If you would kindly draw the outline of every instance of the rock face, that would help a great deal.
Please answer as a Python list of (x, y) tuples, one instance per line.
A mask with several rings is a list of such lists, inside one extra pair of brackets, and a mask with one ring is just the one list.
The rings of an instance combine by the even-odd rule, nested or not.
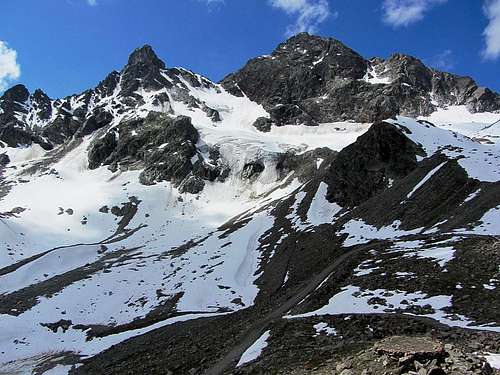
[(324, 94), (329, 82), (337, 80), (357, 80), (363, 77), (367, 68), (367, 63), (361, 56), (338, 41), (309, 36), (308, 34), (299, 34), (278, 46), (271, 56), (264, 56), (250, 60), (243, 69), (225, 78), (222, 83), (226, 89), (236, 95), (241, 95), (239, 89), (251, 99), (264, 105), (279, 124), (296, 123), (303, 123), (314, 125), (316, 120), (312, 114), (303, 107), (304, 102), (311, 98), (315, 98)]
[(415, 337), (393, 336), (385, 339), (376, 344), (375, 349), (378, 352), (382, 354), (386, 354), (397, 357), (401, 357), (410, 356), (414, 359), (429, 359), (440, 358), (444, 356), (444, 348), (443, 344), (427, 337)]
[(7, 165), (10, 161), (10, 159), (8, 155), (4, 154), (0, 154), (0, 167), (3, 167)]
[(199, 139), (199, 134), (192, 124), (190, 118), (183, 116), (173, 118), (161, 113), (151, 112), (145, 119), (126, 121), (95, 142), (89, 150), (89, 168), (94, 169), (107, 164), (111, 170), (143, 169), (139, 178), (142, 184), (149, 185), (164, 181), (170, 181), (176, 186), (180, 186), (180, 190), (184, 192), (197, 193), (203, 189), (205, 180), (213, 181), (222, 175), (222, 168), (207, 164), (198, 154), (196, 144)]
[(391, 181), (405, 176), (417, 166), (417, 154), (423, 155), (423, 151), (400, 131), (390, 124), (385, 122), (377, 122), (354, 143), (342, 150), (330, 166), (326, 179), (329, 186), (327, 198), (338, 203), (344, 207), (352, 207), (358, 205), (392, 184)]
[(189, 92), (194, 88), (215, 88), (215, 84), (204, 78), (184, 69), (167, 69), (150, 46), (146, 45), (133, 51), (126, 66), (119, 72), (115, 71), (111, 73), (93, 89), (61, 99), (53, 100), (40, 90), (36, 90), (32, 95), (23, 85), (17, 85), (6, 91), (0, 99), (0, 140), (12, 147), (37, 143), (48, 149), (62, 144), (72, 137), (83, 137), (112, 124), (116, 125), (123, 119), (143, 118), (151, 111), (171, 113), (171, 99), (182, 103), (191, 108), (200, 108), (215, 122), (220, 121), (220, 113), (194, 97)]
[(268, 118), (262, 117), (260, 117), (256, 119), (257, 120), (253, 123), (253, 127), (262, 132), (269, 132), (271, 129), (272, 124), (272, 120)]
[[(141, 48), (135, 50), (130, 56), (127, 64), (124, 69), (122, 74), (123, 80), (121, 87), (121, 94), (130, 97), (134, 97), (134, 93), (142, 86), (145, 90), (158, 90), (167, 85), (172, 85), (165, 78), (161, 76), (161, 71), (165, 69), (165, 65), (157, 56), (150, 45), (146, 45)], [(137, 80), (136, 77), (141, 77), (143, 82)]]
[[(488, 89), (480, 87), (469, 77), (461, 77), (426, 67), (419, 59), (397, 53), (387, 59), (376, 58), (367, 60), (338, 40), (301, 33), (280, 44), (272, 54), (252, 59), (239, 71), (229, 75), (221, 82), (224, 88), (236, 96), (246, 95), (252, 100), (263, 105), (271, 116), (258, 119), (254, 125), (259, 131), (268, 132), (272, 125), (297, 124), (316, 125), (320, 123), (347, 120), (370, 122), (382, 120), (398, 114), (413, 116), (430, 114), (438, 107), (453, 105), (465, 105), (473, 112), (500, 111), (500, 95)], [(73, 137), (83, 137), (112, 123), (117, 124), (124, 118), (143, 117), (151, 110), (172, 114), (172, 100), (183, 103), (189, 108), (202, 109), (213, 122), (221, 122), (221, 114), (202, 100), (193, 97), (190, 91), (199, 88), (220, 89), (208, 80), (187, 70), (167, 67), (148, 44), (132, 52), (126, 65), (120, 72), (114, 71), (94, 88), (65, 98), (52, 100), (40, 89), (31, 94), (23, 85), (17, 85), (6, 91), (0, 99), (0, 140), (12, 147), (37, 143), (48, 150)]]
[[(50, 101), (46, 95), (39, 89), (32, 96), (24, 85), (16, 85), (6, 91), (0, 99), (0, 141), (2, 141), (11, 147), (16, 147), (20, 145), (30, 144), (34, 142), (41, 144), (46, 150), (52, 147), (35, 133), (26, 123), (33, 120), (35, 117), (40, 120), (45, 120), (49, 118), (51, 114), (51, 108)], [(38, 125), (35, 120), (34, 127)]]
[(412, 116), (427, 115), (434, 111), (437, 106), (458, 105), (466, 105), (471, 112), (494, 111), (500, 110), (500, 96), (488, 89), (480, 87), (469, 77), (462, 77), (428, 68), (419, 60), (411, 56), (396, 54), (385, 60), (378, 58), (367, 60), (337, 40), (300, 33), (282, 44), (269, 56), (263, 56), (250, 60), (241, 70), (226, 77), (222, 82), (223, 86), (235, 95), (245, 94), (251, 99), (263, 105), (278, 125), (289, 124), (300, 124), (313, 125), (320, 123), (352, 119), (363, 122), (377, 121), (399, 114)]

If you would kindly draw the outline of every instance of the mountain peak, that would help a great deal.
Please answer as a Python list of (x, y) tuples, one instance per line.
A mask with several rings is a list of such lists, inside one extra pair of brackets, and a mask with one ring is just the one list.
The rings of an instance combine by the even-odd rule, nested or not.
[(21, 102), (25, 102), (28, 98), (30, 94), (27, 88), (22, 84), (18, 84), (13, 86), (4, 92), (3, 99), (6, 100)]
[(33, 94), (33, 98), (34, 98), (38, 100), (50, 101), (50, 99), (46, 93), (41, 89), (36, 89)]
[(151, 46), (147, 44), (139, 48), (135, 49), (129, 57), (128, 64), (129, 66), (142, 65), (152, 65), (157, 67), (161, 69), (165, 69), (165, 63), (159, 59)]
[(325, 37), (308, 33), (309, 32), (301, 32), (294, 35), (279, 45), (278, 49), (282, 48), (285, 46), (298, 46), (298, 45), (306, 47), (311, 46), (322, 46), (323, 48), (327, 48), (332, 44), (338, 47), (349, 48), (344, 43), (337, 39), (332, 37)]

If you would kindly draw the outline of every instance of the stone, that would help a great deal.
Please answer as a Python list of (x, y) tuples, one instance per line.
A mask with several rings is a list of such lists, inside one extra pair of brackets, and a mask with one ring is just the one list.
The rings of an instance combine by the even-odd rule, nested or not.
[[(152, 112), (144, 119), (126, 121), (121, 123), (92, 144), (88, 152), (89, 168), (94, 169), (107, 164), (112, 171), (142, 169), (138, 180), (145, 185), (151, 185), (163, 181), (170, 181), (184, 193), (198, 194), (203, 189), (206, 181), (224, 180), (229, 174), (228, 167), (220, 162), (220, 154), (215, 150), (209, 149), (210, 162), (206, 163), (198, 154), (196, 146), (199, 139), (198, 131), (193, 126), (190, 117), (180, 116), (173, 118), (165, 114)], [(248, 178), (252, 178), (262, 172), (263, 164), (257, 162), (247, 165), (242, 174)]]
[(344, 370), (352, 368), (352, 362), (351, 360), (348, 360), (341, 362), (337, 364), (336, 369), (337, 372), (342, 373)]
[(263, 172), (265, 168), (263, 164), (260, 162), (256, 161), (254, 162), (250, 162), (244, 165), (243, 169), (241, 174), (243, 179), (253, 179), (255, 178)]
[(422, 153), (419, 147), (411, 141), (397, 128), (387, 122), (377, 122), (354, 143), (341, 150), (330, 166), (325, 179), (329, 186), (327, 196), (329, 201), (338, 203), (341, 207), (349, 207), (356, 206), (370, 198), (378, 192), (386, 188), (388, 179), (398, 179), (405, 176), (417, 167), (416, 156)]
[(444, 348), (441, 343), (428, 337), (417, 337), (393, 336), (382, 340), (375, 345), (375, 351), (395, 357), (412, 356), (421, 360), (430, 360), (443, 357), (444, 352)]
[(179, 187), (179, 192), (182, 193), (187, 193), (196, 194), (200, 193), (203, 189), (205, 185), (205, 182), (201, 179), (197, 177), (193, 176), (190, 176), (184, 180)]
[(8, 163), (9, 165), (10, 160), (9, 156), (5, 153), (1, 154), (0, 155), (0, 167), (5, 167)]
[(252, 126), (256, 128), (258, 130), (262, 132), (269, 132), (271, 131), (272, 123), (273, 123), (271, 119), (264, 117), (260, 117), (256, 119)]

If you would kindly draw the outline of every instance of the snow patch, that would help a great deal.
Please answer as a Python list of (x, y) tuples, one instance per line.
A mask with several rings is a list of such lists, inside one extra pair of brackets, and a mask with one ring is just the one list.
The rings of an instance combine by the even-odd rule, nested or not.
[(443, 162), (434, 168), (413, 188), (413, 190), (408, 193), (407, 198), (407, 199), (411, 198), (414, 193), (422, 186), (436, 173), (447, 163), (445, 162)]
[[(450, 314), (446, 312), (446, 308), (452, 305), (452, 296), (440, 295), (430, 297), (421, 292), (409, 293), (404, 291), (379, 289), (375, 290), (363, 290), (356, 286), (350, 285), (342, 288), (342, 291), (332, 297), (326, 305), (319, 309), (314, 311), (298, 315), (289, 315), (285, 317), (290, 319), (326, 315), (355, 314), (366, 314), (383, 312), (388, 313), (398, 312), (399, 309), (406, 309), (411, 306), (421, 307), (426, 305), (430, 305), (434, 311), (421, 316), (429, 317), (449, 326), (491, 331), (500, 332), (500, 326), (490, 325), (474, 325), (474, 322), (466, 317), (455, 314)], [(382, 305), (372, 301), (382, 299), (387, 301)]]
[(260, 356), (262, 352), (268, 345), (267, 341), (270, 336), (270, 330), (268, 330), (262, 334), (242, 355), (236, 367), (239, 367), (256, 359)]
[(326, 198), (328, 187), (327, 183), (321, 182), (315, 195), (311, 202), (310, 207), (307, 214), (307, 221), (314, 226), (328, 223), (332, 223), (335, 216), (341, 211), (342, 207), (335, 203), (330, 203)]
[(327, 323), (323, 322), (321, 322), (313, 326), (316, 332), (315, 336), (318, 336), (324, 333), (325, 334), (331, 336), (336, 336), (337, 334), (337, 332), (335, 328), (329, 327)]

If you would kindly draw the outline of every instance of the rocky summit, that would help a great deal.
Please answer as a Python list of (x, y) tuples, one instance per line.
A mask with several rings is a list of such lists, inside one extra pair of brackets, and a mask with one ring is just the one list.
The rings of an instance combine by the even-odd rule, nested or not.
[(492, 112), (500, 110), (500, 95), (488, 89), (480, 87), (470, 77), (462, 77), (440, 71), (427, 67), (417, 58), (397, 53), (386, 59), (378, 58), (366, 59), (339, 41), (331, 38), (327, 39), (302, 33), (279, 45), (270, 55), (258, 57), (249, 61), (242, 69), (229, 75), (222, 81), (222, 85), (229, 91), (236, 95), (246, 95), (252, 100), (264, 106), (275, 123), (279, 125), (296, 123), (300, 124), (315, 125), (322, 123), (350, 120), (365, 122), (381, 120), (395, 115), (416, 116), (428, 116), (440, 107), (462, 105), (472, 112)]
[(418, 374), (499, 374), (500, 353), (500, 94), (478, 86), (473, 79), (428, 68), (417, 58), (401, 54), (368, 60), (338, 40), (301, 33), (280, 44), (270, 55), (258, 57), (217, 83), (187, 69), (168, 67), (148, 44), (133, 51), (121, 71), (113, 71), (95, 87), (65, 98), (51, 99), (41, 90), (30, 93), (24, 85), (12, 86), (0, 98), (0, 374)]

